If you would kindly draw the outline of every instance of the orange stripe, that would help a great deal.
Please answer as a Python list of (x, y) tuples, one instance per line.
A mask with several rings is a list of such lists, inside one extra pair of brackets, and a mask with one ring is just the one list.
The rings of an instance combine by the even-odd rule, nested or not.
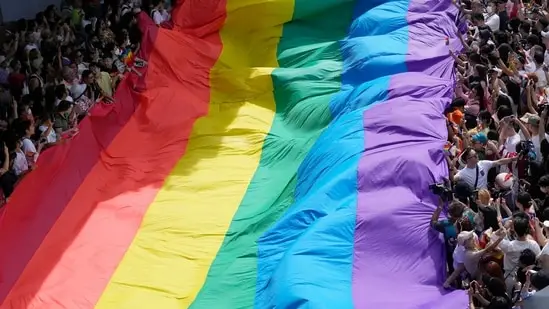
[[(27, 266), (6, 300), (6, 308), (51, 308), (55, 307), (80, 308), (90, 308), (94, 306), (136, 233), (145, 212), (175, 164), (184, 153), (194, 120), (207, 113), (209, 98), (209, 72), (221, 52), (221, 43), (217, 32), (201, 41), (173, 31), (160, 30), (149, 63), (148, 75), (146, 80), (147, 90), (140, 95), (143, 101), (127, 124), (101, 156), (101, 160), (94, 167)], [(201, 14), (210, 14), (224, 9), (224, 5), (211, 0), (213, 7)], [(182, 84), (182, 73), (192, 83)], [(176, 17), (188, 12), (180, 8)], [(223, 19), (216, 24), (221, 27)], [(167, 64), (173, 64), (169, 70)]]

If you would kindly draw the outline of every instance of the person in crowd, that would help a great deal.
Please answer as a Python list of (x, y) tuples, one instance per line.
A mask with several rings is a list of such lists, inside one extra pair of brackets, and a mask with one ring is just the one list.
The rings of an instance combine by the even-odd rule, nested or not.
[[(545, 281), (549, 272), (549, 143), (547, 132), (549, 106), (549, 9), (544, 1), (498, 0), (455, 0), (455, 4), (461, 12), (456, 23), (456, 38), (464, 49), (452, 50), (447, 42), (449, 55), (453, 58), (456, 81), (453, 101), (444, 112), (447, 122), (448, 139), (443, 149), (450, 174), (452, 198), (447, 197), (449, 205), (446, 219), (439, 219), (443, 206), (439, 206), (431, 218), (431, 226), (443, 234), (441, 243), (446, 249), (448, 275), (443, 286), (449, 288), (469, 287), (470, 308), (520, 308), (522, 300), (548, 285)], [(471, 229), (460, 230), (463, 225)], [(468, 218), (470, 213), (474, 214), (473, 219)]]
[(465, 167), (458, 171), (454, 178), (455, 181), (459, 180), (466, 183), (475, 190), (488, 188), (488, 173), (491, 168), (507, 164), (518, 159), (518, 157), (506, 158), (495, 161), (483, 160), (479, 160), (477, 153), (473, 148), (466, 148), (461, 155), (462, 161), (465, 162)]

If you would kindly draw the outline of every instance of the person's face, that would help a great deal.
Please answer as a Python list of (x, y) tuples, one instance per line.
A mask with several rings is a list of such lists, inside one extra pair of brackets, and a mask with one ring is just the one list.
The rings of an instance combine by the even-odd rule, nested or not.
[(498, 3), (497, 6), (498, 11), (504, 11), (506, 8), (506, 3)]
[(99, 76), (101, 71), (100, 68), (95, 66), (96, 67), (92, 67), (92, 71), (96, 78)]
[(547, 194), (549, 191), (549, 187), (541, 187), (540, 185), (540, 191), (545, 194)]
[(478, 156), (475, 150), (471, 150), (473, 151), (470, 151), (467, 158), (466, 159), (467, 164), (476, 165), (478, 162)]
[(526, 126), (529, 131), (532, 132), (537, 132), (538, 130), (538, 126), (533, 125), (528, 123)]
[[(78, 70), (77, 65), (74, 63), (73, 62), (70, 66), (70, 67), (72, 70), (72, 74), (76, 74), (77, 74)], [(77, 75), (73, 75), (75, 76)]]
[(92, 74), (88, 75), (88, 76), (84, 78), (84, 82), (87, 84), (92, 84), (94, 81), (94, 76), (95, 75)]
[(483, 12), (483, 8), (482, 4), (478, 2), (474, 2), (471, 7), (474, 14), (475, 13), (481, 13)]
[(113, 63), (112, 59), (108, 58), (107, 58), (103, 60), (103, 63), (106, 68), (111, 68)]

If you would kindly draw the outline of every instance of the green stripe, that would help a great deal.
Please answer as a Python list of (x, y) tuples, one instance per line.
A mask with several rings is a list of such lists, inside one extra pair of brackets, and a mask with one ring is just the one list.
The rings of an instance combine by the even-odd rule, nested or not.
[(270, 132), (266, 139), (260, 164), (237, 212), (221, 247), (210, 269), (205, 283), (190, 308), (195, 309), (222, 309), (253, 308), (256, 289), (257, 259), (257, 239), (280, 218), (292, 203), (296, 184), (298, 168), (312, 146), (331, 120), (329, 105), (332, 96), (341, 90), (342, 57), (338, 40), (345, 38), (352, 18), (353, 1), (329, 0), (296, 0), (293, 21), (284, 25), (282, 37), (279, 43), (277, 54), (279, 66), (272, 74), (277, 112)]

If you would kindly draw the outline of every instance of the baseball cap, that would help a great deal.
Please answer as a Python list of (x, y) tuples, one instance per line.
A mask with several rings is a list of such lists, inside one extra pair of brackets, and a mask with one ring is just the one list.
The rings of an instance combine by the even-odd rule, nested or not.
[(488, 140), (486, 134), (482, 133), (478, 133), (472, 136), (472, 138), (473, 142), (477, 142), (483, 144), (487, 144)]
[(468, 241), (473, 238), (475, 232), (473, 231), (461, 231), (457, 237), (457, 243), (462, 246)]
[(538, 115), (529, 113), (527, 113), (522, 117), (520, 118), (520, 122), (521, 121), (524, 123), (537, 126), (538, 124), (539, 126), (540, 118)]

